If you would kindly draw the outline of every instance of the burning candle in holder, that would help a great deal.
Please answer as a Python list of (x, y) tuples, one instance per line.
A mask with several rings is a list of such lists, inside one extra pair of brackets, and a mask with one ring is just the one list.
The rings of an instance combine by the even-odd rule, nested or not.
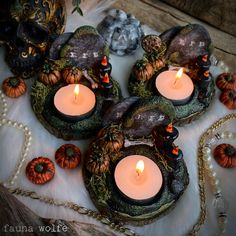
[(153, 200), (160, 190), (163, 182), (162, 174), (159, 168), (155, 162), (149, 158), (145, 156), (139, 155), (132, 155), (128, 156), (119, 161), (115, 169), (114, 173), (114, 177), (115, 183), (119, 191), (124, 198), (130, 202), (136, 204), (149, 204)]
[(81, 84), (71, 84), (60, 88), (56, 93), (54, 97), (54, 105), (56, 109), (62, 118), (68, 121), (73, 121), (73, 122), (81, 120), (91, 115), (94, 110), (96, 103), (96, 98), (94, 92), (87, 87)]
[(157, 76), (155, 84), (157, 90), (160, 95), (170, 100), (175, 105), (183, 105), (187, 103), (191, 98), (194, 88), (193, 82), (189, 76), (183, 73), (183, 68), (181, 68), (178, 72), (174, 71), (165, 71), (161, 73)]

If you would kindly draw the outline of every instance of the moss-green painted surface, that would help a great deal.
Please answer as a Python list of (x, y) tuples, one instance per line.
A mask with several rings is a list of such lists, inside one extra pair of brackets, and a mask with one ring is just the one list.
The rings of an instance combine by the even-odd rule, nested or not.
[[(44, 126), (48, 131), (57, 137), (62, 138), (66, 140), (78, 139), (82, 139), (90, 137), (94, 135), (102, 126), (102, 109), (105, 98), (103, 94), (103, 90), (99, 89), (95, 91), (96, 95), (96, 106), (92, 114), (88, 117), (82, 120), (75, 122), (69, 122), (62, 118), (55, 108), (53, 103), (53, 99), (56, 92), (59, 88), (67, 84), (59, 83), (53, 86), (47, 86), (38, 81), (37, 80), (32, 88), (31, 95), (31, 102), (33, 110), (39, 120)], [(112, 80), (113, 82), (112, 95), (113, 93), (113, 99), (119, 100), (121, 97), (121, 91), (119, 85), (116, 81)]]
[[(174, 207), (176, 202), (183, 193), (189, 182), (189, 178), (186, 166), (184, 160), (177, 161), (169, 160), (164, 157), (160, 160), (160, 156), (156, 155), (156, 148), (145, 145), (136, 145), (121, 149), (121, 158), (125, 157), (125, 156), (137, 154), (146, 156), (153, 160), (159, 167), (163, 176), (163, 185), (160, 191), (151, 202), (142, 204), (133, 202), (128, 200), (120, 193), (115, 184), (113, 175), (115, 167), (119, 160), (110, 163), (110, 171), (104, 174), (107, 177), (96, 178), (84, 168), (83, 172), (85, 184), (96, 207), (102, 212), (110, 217), (117, 222), (121, 221), (126, 223), (128, 222), (137, 225), (142, 225), (150, 222), (165, 214)], [(175, 194), (171, 188), (171, 184), (174, 179), (180, 181), (184, 188), (179, 192)], [(103, 193), (91, 187), (91, 180), (101, 181), (104, 183), (96, 183), (97, 186), (106, 186), (106, 191)], [(172, 167), (167, 169), (163, 164), (163, 158), (166, 164)], [(110, 192), (110, 196), (106, 194)]]

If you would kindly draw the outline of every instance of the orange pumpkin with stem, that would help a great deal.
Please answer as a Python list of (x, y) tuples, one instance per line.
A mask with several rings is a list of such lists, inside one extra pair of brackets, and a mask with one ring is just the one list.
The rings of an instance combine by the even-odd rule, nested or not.
[(82, 76), (82, 72), (79, 68), (75, 67), (67, 67), (63, 69), (62, 74), (63, 79), (69, 84), (74, 84), (79, 83), (80, 79), (81, 81)]
[(7, 95), (6, 96), (13, 98), (16, 98), (22, 95), (26, 92), (26, 84), (24, 80), (18, 77), (10, 77), (6, 79), (5, 79), (2, 84), (2, 88), (3, 92)]
[(221, 90), (236, 90), (236, 73), (223, 73), (221, 74), (217, 77), (216, 82), (217, 87)]
[(230, 109), (236, 109), (236, 90), (226, 90), (222, 92), (219, 99), (220, 99), (221, 102)]
[(29, 162), (26, 168), (26, 175), (31, 182), (35, 184), (44, 184), (48, 182), (54, 177), (55, 171), (55, 167), (53, 163), (49, 158), (43, 157), (37, 157), (39, 158), (34, 158), (33, 160)]
[(71, 169), (75, 168), (79, 165), (81, 158), (81, 154), (80, 149), (76, 146), (72, 144), (65, 144), (58, 148), (55, 154), (55, 159), (58, 165), (62, 168), (67, 169)]

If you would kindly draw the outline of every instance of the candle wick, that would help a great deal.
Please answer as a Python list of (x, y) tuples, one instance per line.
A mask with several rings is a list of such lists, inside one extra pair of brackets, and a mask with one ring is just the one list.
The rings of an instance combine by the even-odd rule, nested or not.
[(78, 95), (75, 94), (74, 101), (76, 104), (78, 101)]
[(174, 84), (175, 86), (178, 80), (178, 78), (175, 78)]
[(138, 175), (139, 177), (140, 174), (138, 170), (136, 170), (136, 172)]

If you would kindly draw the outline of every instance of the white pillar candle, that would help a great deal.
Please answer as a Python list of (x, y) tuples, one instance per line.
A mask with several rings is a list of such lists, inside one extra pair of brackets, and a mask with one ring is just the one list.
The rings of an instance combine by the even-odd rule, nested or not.
[[(174, 105), (182, 105), (187, 103), (190, 99), (193, 92), (194, 88), (193, 82), (189, 76), (183, 73), (181, 75), (181, 71), (175, 72), (177, 71), (164, 71), (157, 76), (156, 81), (156, 88), (159, 93), (164, 97), (172, 101)], [(180, 75), (177, 74), (179, 73)]]
[(130, 200), (140, 202), (144, 201), (145, 202), (154, 198), (160, 190), (163, 182), (162, 174), (159, 168), (156, 163), (149, 158), (141, 155), (132, 155), (124, 158), (118, 163), (115, 169), (114, 176), (115, 181), (116, 185), (122, 194)]
[(54, 104), (58, 112), (62, 115), (66, 117), (74, 119), (78, 119), (78, 120), (83, 118), (90, 114), (93, 110), (95, 106), (96, 102), (96, 98), (94, 92), (87, 87), (81, 84), (71, 84), (66, 86), (59, 89), (56, 93), (54, 97)]

